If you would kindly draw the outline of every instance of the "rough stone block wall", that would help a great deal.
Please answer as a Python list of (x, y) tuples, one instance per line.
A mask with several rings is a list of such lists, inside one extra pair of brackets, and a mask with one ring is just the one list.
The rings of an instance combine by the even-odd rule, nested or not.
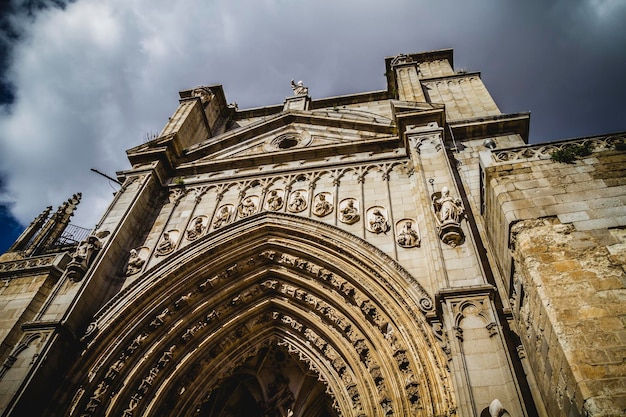
[[(550, 153), (558, 149), (557, 145), (525, 147), (494, 151), (485, 155), (490, 159), (481, 161), (485, 175), (485, 189), (484, 196), (485, 208), (484, 221), (488, 226), (488, 236), (504, 277), (510, 275), (510, 258), (508, 246), (510, 224), (519, 220), (555, 216), (563, 223), (571, 223), (579, 231), (603, 229), (626, 226), (626, 153), (612, 149), (613, 145), (604, 138), (591, 139), (594, 149), (592, 154), (569, 163), (555, 162), (550, 157)], [(531, 154), (530, 159), (524, 156)]]
[(556, 218), (521, 221), (512, 228), (515, 238), (513, 244), (516, 292), (514, 315), (519, 334), (550, 416), (616, 416), (626, 414), (626, 262), (626, 231), (622, 229), (601, 229), (580, 231), (570, 224), (561, 224)]
[(8, 355), (21, 334), (20, 325), (26, 321), (31, 320), (37, 312), (38, 307), (42, 304), (50, 290), (53, 283), (49, 282), (45, 285), (48, 274), (40, 274), (36, 275), (28, 275), (5, 280), (0, 292), (0, 340), (5, 341), (0, 348), (0, 359), (4, 360)]

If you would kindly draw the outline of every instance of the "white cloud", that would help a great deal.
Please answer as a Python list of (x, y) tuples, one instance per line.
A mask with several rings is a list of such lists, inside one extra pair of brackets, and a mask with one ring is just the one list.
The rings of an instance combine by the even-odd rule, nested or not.
[[(304, 79), (314, 98), (385, 88), (383, 57), (399, 53), (455, 47), (457, 66), (486, 71), (494, 92), (514, 81), (520, 91), (531, 90), (525, 86), (537, 84), (514, 62), (525, 62), (524, 68), (536, 68), (531, 77), (563, 75), (556, 64), (543, 69), (534, 64), (551, 46), (549, 25), (570, 25), (570, 21), (560, 22), (559, 16), (540, 15), (541, 3), (531, 1), (523, 6), (500, 6), (500, 2), (414, 1), (300, 1), (110, 0), (78, 0), (62, 10), (52, 8), (39, 12), (34, 20), (21, 18), (19, 25), (24, 36), (13, 51), (11, 69), (6, 76), (16, 87), (16, 100), (7, 113), (0, 114), (0, 170), (5, 174), (6, 192), (0, 195), (0, 203), (13, 203), (12, 212), (25, 225), (47, 205), (57, 205), (77, 191), (84, 192), (74, 223), (87, 227), (94, 226), (110, 201), (112, 189), (106, 180), (88, 171), (92, 167), (109, 174), (128, 167), (124, 150), (141, 143), (147, 132), (159, 132), (177, 105), (177, 91), (203, 84), (223, 83), (228, 101), (237, 101), (241, 108), (280, 103), (290, 92), (289, 79)], [(594, 0), (598, 7), (607, 7), (611, 0)], [(530, 108), (513, 106), (507, 111), (524, 111)]]

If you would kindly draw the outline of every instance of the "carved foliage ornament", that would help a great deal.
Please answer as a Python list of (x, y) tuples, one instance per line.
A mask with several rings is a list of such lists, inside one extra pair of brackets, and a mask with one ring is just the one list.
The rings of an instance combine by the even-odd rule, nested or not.
[(192, 92), (192, 96), (194, 97), (198, 97), (200, 98), (202, 103), (209, 101), (214, 95), (210, 88), (206, 86), (197, 86)]
[[(408, 397), (412, 406), (419, 407), (419, 384), (415, 381), (406, 348), (395, 335), (395, 331), (381, 305), (332, 272), (301, 258), (289, 254), (265, 251), (252, 258), (233, 264), (198, 286), (197, 290), (181, 294), (172, 304), (154, 316), (153, 320), (136, 336), (118, 356), (118, 360), (108, 368), (105, 378), (98, 384), (85, 409), (87, 415), (92, 415), (101, 402), (108, 401), (108, 388), (132, 355), (136, 354), (151, 334), (174, 316), (188, 314), (198, 293), (216, 289), (261, 263), (274, 263), (303, 271), (331, 285), (344, 296), (347, 302), (357, 307), (368, 322), (378, 329), (393, 350), (393, 357), (399, 370), (406, 375)], [(207, 331), (219, 331), (221, 318), (232, 314), (229, 310), (240, 309), (253, 302), (268, 291), (274, 291), (290, 297), (296, 302), (310, 305), (311, 309), (323, 316), (328, 324), (338, 330), (352, 345), (373, 379), (378, 392), (380, 404), (385, 403), (387, 409), (391, 409), (391, 403), (380, 366), (375, 361), (369, 339), (355, 327), (351, 325), (350, 319), (323, 299), (305, 289), (274, 279), (265, 279), (208, 310), (206, 316), (180, 329), (178, 342), (154, 357), (154, 365), (138, 384), (124, 411), (127, 416), (135, 415), (140, 402), (148, 393), (163, 368), (171, 361), (177, 345), (189, 343), (193, 338), (209, 336), (197, 335)], [(271, 318), (301, 334), (326, 358), (347, 386), (353, 382), (353, 375), (347, 371), (347, 365), (338, 352), (321, 337), (303, 323), (294, 318), (274, 311)], [(254, 325), (246, 324), (221, 337), (218, 345), (211, 349), (211, 355), (217, 356), (254, 329)], [(358, 389), (353, 399), (359, 404)], [(256, 322), (264, 322), (261, 317), (250, 320)], [(98, 369), (93, 369), (89, 375), (95, 375)]]

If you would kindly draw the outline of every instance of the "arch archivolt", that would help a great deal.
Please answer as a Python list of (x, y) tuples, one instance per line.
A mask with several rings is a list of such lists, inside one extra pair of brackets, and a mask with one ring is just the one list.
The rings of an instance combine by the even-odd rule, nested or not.
[(304, 364), (322, 381), (338, 415), (347, 416), (392, 415), (447, 415), (455, 409), (445, 360), (436, 339), (424, 317), (432, 303), (420, 285), (407, 279), (398, 266), (368, 245), (326, 225), (288, 215), (255, 215), (247, 221), (226, 227), (217, 235), (205, 236), (176, 256), (147, 271), (100, 312), (85, 337), (89, 340), (77, 370), (84, 369), (87, 378), (71, 388), (75, 394), (71, 415), (122, 415), (127, 417), (140, 415), (193, 415), (211, 395), (211, 390), (237, 371), (245, 360), (270, 345), (282, 346)]

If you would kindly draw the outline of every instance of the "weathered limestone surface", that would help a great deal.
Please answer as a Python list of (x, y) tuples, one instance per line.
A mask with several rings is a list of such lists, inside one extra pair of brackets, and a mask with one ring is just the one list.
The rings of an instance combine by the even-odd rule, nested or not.
[(556, 219), (520, 221), (511, 230), (515, 237), (513, 252), (515, 264), (515, 284), (518, 288), (515, 303), (515, 321), (528, 358), (533, 368), (549, 415), (554, 416), (588, 415), (593, 416), (621, 416), (626, 409), (626, 331), (623, 326), (626, 315), (625, 233), (623, 229), (578, 230), (572, 224), (562, 224)]
[(483, 152), (481, 164), (484, 171), (485, 192), (482, 197), (485, 223), (489, 224), (488, 237), (498, 259), (500, 269), (504, 275), (509, 275), (511, 259), (508, 255), (509, 229), (511, 224), (517, 220), (556, 216), (563, 223), (571, 223), (579, 231), (598, 230), (626, 226), (626, 162), (623, 151), (614, 149), (624, 136), (614, 136), (591, 138), (584, 141), (591, 143), (593, 150), (591, 154), (572, 163), (562, 163), (551, 160), (550, 154), (566, 145), (575, 145), (583, 143), (582, 139), (553, 145), (540, 145)]
[[(239, 409), (239, 415), (374, 416), (483, 416), (501, 405), (510, 416), (549, 416), (618, 415), (626, 409), (624, 380), (626, 223), (626, 162), (623, 136), (583, 138), (591, 153), (564, 164), (550, 159), (550, 153), (577, 142), (527, 146), (529, 114), (501, 114), (477, 73), (454, 72), (451, 49), (385, 58), (387, 90), (315, 99), (300, 87), (281, 104), (245, 110), (227, 104), (221, 85), (198, 87), (180, 92), (179, 106), (159, 136), (126, 152), (133, 168), (117, 174), (124, 184), (92, 233), (78, 245), (30, 247), (32, 241), (55, 242), (69, 222), (69, 214), (44, 224), (51, 209), (46, 209), (0, 260), (0, 306), (5, 315), (0, 317), (0, 415), (33, 415), (94, 417), (104, 415), (216, 416), (217, 410)], [(65, 204), (74, 207), (80, 198), (76, 196)]]

